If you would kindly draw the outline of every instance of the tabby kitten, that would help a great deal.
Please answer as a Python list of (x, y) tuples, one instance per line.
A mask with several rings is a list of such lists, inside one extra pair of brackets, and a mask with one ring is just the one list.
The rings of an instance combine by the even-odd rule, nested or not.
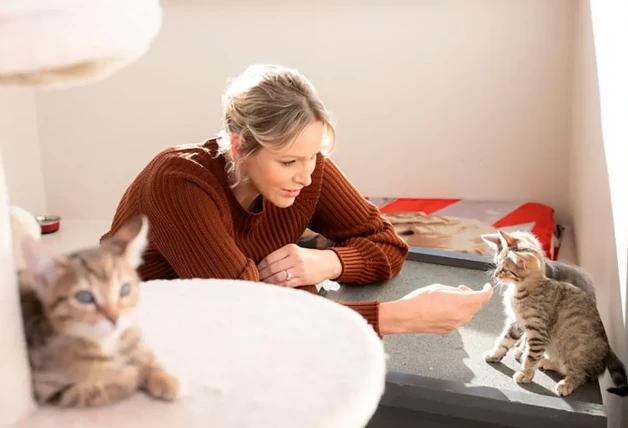
[[(482, 235), (483, 240), (496, 250), (499, 254), (507, 246), (508, 248), (535, 253), (539, 257), (545, 259), (545, 275), (549, 278), (570, 283), (586, 292), (592, 299), (596, 299), (596, 294), (594, 284), (590, 275), (580, 267), (556, 260), (552, 260), (547, 258), (538, 239), (532, 234), (524, 232), (517, 231), (507, 234), (506, 232), (503, 239), (499, 233), (489, 234)], [(522, 354), (526, 344), (526, 337), (524, 332), (517, 323), (513, 323), (510, 327), (512, 330), (511, 337), (519, 337), (515, 344), (515, 359), (520, 363)]]
[(486, 362), (499, 362), (524, 334), (526, 338), (522, 359), (522, 369), (514, 374), (513, 379), (519, 383), (531, 382), (537, 368), (559, 372), (566, 377), (557, 384), (556, 393), (562, 396), (570, 395), (576, 388), (600, 376), (607, 368), (615, 385), (607, 390), (622, 397), (628, 395), (628, 380), (623, 364), (610, 348), (605, 330), (597, 309), (595, 298), (590, 293), (567, 282), (547, 277), (546, 260), (541, 246), (534, 235), (522, 232), (510, 234), (500, 231), (496, 241), (495, 235), (484, 235), (483, 239), (496, 249), (494, 277), (508, 287), (503, 297), (508, 318), (503, 332), (492, 350), (485, 354)]
[(116, 234), (98, 246), (79, 250), (67, 255), (57, 254), (38, 241), (27, 237), (23, 242), (23, 252), (27, 269), (19, 273), (21, 303), (35, 398), (39, 404), (53, 403), (65, 407), (90, 407), (107, 405), (129, 397), (141, 389), (153, 397), (169, 401), (174, 400), (178, 393), (179, 381), (161, 367), (151, 351), (143, 341), (141, 333), (134, 323), (134, 310), (138, 301), (140, 280), (136, 270), (146, 243), (148, 220), (143, 216), (138, 216), (125, 223)]

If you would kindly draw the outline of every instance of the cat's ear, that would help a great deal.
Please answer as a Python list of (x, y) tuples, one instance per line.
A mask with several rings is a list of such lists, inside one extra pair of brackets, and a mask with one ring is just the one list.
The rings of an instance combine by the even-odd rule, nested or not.
[(490, 246), (497, 249), (499, 253), (503, 248), (502, 244), (502, 240), (499, 234), (495, 233), (490, 233), (492, 234), (485, 234), (481, 235), (482, 240), (488, 244)]
[(508, 248), (515, 246), (518, 241), (516, 238), (506, 232), (499, 230), (498, 232), (500, 236), (503, 241), (504, 246)]
[(527, 263), (525, 259), (520, 253), (516, 253), (512, 251), (508, 253), (508, 258), (514, 263), (517, 268), (524, 270), (527, 268)]
[(138, 215), (125, 222), (111, 237), (111, 240), (115, 241), (123, 246), (122, 255), (130, 265), (136, 268), (142, 263), (142, 256), (147, 244), (147, 238), (149, 226), (148, 218), (144, 215)]
[(64, 268), (69, 264), (69, 260), (66, 256), (55, 251), (41, 242), (30, 236), (25, 236), (21, 243), (22, 253), (27, 270), (32, 274), (38, 291), (44, 291), (48, 290), (58, 277)]
[(517, 268), (524, 270), (539, 266), (539, 261), (535, 255), (531, 253), (527, 252), (510, 252), (509, 257), (515, 264)]

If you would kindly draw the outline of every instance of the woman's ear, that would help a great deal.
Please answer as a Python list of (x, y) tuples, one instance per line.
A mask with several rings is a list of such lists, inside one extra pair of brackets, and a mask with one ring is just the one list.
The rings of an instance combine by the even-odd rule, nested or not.
[(240, 134), (233, 134), (231, 135), (230, 136), (230, 154), (231, 158), (235, 160), (238, 156), (240, 154), (242, 145), (244, 141), (244, 140)]

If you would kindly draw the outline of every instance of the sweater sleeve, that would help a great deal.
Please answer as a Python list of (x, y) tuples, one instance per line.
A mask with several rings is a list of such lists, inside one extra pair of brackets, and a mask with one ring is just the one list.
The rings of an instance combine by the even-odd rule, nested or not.
[(150, 220), (149, 240), (152, 246), (164, 256), (180, 278), (198, 278), (239, 279), (259, 282), (259, 272), (254, 261), (246, 257), (237, 246), (229, 227), (229, 222), (226, 217), (229, 213), (221, 212), (213, 194), (211, 187), (196, 179), (193, 175), (182, 172), (168, 172), (147, 184), (142, 204), (142, 208)]
[[(359, 313), (375, 331), (381, 339), (382, 338), (379, 327), (379, 301), (367, 301), (363, 302), (337, 302)], [(316, 286), (312, 285), (298, 287), (298, 288), (316, 295), (318, 292)]]
[(326, 159), (321, 165), (324, 169), (320, 194), (309, 228), (338, 243), (330, 249), (336, 252), (342, 264), (342, 272), (337, 281), (347, 283), (364, 284), (389, 280), (399, 273), (404, 264), (409, 247), (396, 233), (392, 225), (381, 216), (378, 208), (362, 196), (330, 159)]

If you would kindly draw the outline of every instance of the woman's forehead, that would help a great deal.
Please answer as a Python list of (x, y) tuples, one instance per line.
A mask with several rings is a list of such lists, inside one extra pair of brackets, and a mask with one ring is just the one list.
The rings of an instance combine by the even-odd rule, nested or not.
[(325, 131), (323, 124), (319, 122), (314, 122), (304, 129), (294, 141), (294, 142), (275, 152), (276, 154), (284, 156), (303, 157), (310, 157), (320, 151), (323, 143)]

